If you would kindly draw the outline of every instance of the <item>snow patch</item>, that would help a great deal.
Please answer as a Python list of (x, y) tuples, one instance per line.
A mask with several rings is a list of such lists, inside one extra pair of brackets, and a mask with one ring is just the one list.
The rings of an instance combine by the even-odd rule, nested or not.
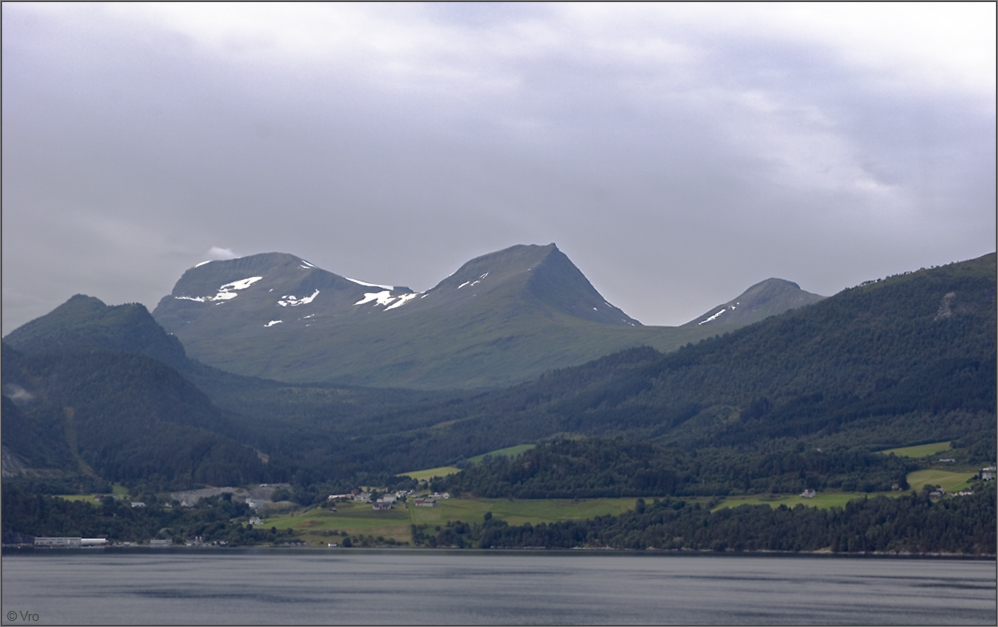
[(273, 320), (264, 325), (265, 328), (268, 328), (274, 325), (282, 323), (282, 320)]
[(365, 293), (364, 297), (365, 298), (355, 303), (355, 305), (361, 305), (369, 302), (376, 301), (377, 304), (386, 306), (396, 299), (391, 296), (390, 291), (386, 290), (375, 293)]
[(381, 288), (384, 290), (394, 290), (394, 286), (388, 286), (376, 284), (373, 284), (357, 280), (347, 277), (342, 277), (347, 280), (360, 285), (367, 287), (376, 287)]
[(178, 296), (174, 299), (184, 299), (198, 302), (215, 301), (222, 301), (232, 299), (238, 295), (231, 290), (240, 290), (248, 288), (254, 283), (264, 278), (259, 276), (240, 280), (225, 284), (218, 288), (218, 293), (212, 297), (202, 297)]
[(458, 290), (466, 286), (473, 286), (477, 284), (486, 277), (490, 274), (487, 272), (479, 276), (479, 278), (474, 281), (467, 281), (458, 286)]
[(206, 260), (195, 265), (194, 267), (196, 268), (204, 265), (209, 263), (214, 260)]
[(705, 324), (714, 320), (727, 311), (727, 309), (722, 309), (716, 313), (708, 318), (698, 323), (698, 326)]
[(256, 282), (262, 279), (264, 277), (257, 276), (244, 279), (225, 284), (220, 287), (220, 291), (225, 291), (229, 289), (240, 290), (247, 288)]
[(301, 262), (311, 268), (314, 268), (315, 266), (309, 262), (305, 260), (302, 259)]
[(417, 293), (413, 293), (411, 294), (405, 294), (398, 297), (398, 302), (386, 307), (385, 311), (399, 307), (403, 305), (410, 300), (415, 298), (420, 295)]
[(293, 295), (286, 295), (281, 297), (277, 304), (282, 307), (291, 306), (292, 307), (311, 303), (320, 292), (317, 288), (311, 296), (299, 298)]

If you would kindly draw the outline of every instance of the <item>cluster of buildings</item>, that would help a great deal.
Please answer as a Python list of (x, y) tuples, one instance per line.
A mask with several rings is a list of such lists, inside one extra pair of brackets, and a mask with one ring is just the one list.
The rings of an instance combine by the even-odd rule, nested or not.
[(328, 503), (333, 503), (337, 501), (351, 501), (371, 504), (374, 510), (379, 511), (392, 509), (393, 505), (401, 499), (412, 497), (414, 505), (420, 507), (434, 507), (438, 499), (450, 499), (450, 494), (446, 492), (442, 493), (434, 493), (428, 496), (413, 497), (414, 491), (410, 490), (385, 493), (379, 496), (374, 493), (356, 490), (348, 494), (340, 494), (330, 495), (326, 498)]

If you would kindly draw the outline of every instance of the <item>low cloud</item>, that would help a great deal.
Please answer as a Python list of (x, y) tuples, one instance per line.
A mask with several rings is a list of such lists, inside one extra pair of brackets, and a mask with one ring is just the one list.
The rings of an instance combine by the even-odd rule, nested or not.
[(23, 403), (28, 402), (34, 399), (34, 395), (29, 392), (22, 387), (16, 384), (10, 384), (5, 387), (4, 393), (17, 403)]
[(239, 256), (230, 249), (214, 246), (209, 249), (210, 250), (206, 253), (210, 260), (225, 260), (238, 258)]

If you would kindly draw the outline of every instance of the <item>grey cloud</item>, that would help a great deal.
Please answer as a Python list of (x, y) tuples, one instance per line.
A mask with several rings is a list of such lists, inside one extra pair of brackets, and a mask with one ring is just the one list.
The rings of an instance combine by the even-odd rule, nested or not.
[[(984, 254), (994, 249), (995, 163), (994, 97), (892, 85), (882, 74), (845, 65), (825, 48), (745, 34), (718, 37), (706, 26), (654, 24), (630, 40), (610, 27), (573, 42), (581, 28), (556, 11), (433, 7), (416, 17), (462, 40), (407, 63), (431, 63), (412, 75), (391, 74), (390, 63), (343, 65), (218, 53), (182, 33), (91, 16), (87, 28), (3, 6), (3, 328), (5, 333), (81, 291), (113, 303), (139, 301), (152, 307), (187, 267), (204, 260), (206, 249), (225, 246), (244, 254), (277, 250), (298, 254), (331, 271), (365, 280), (427, 289), (471, 257), (518, 243), (557, 243), (610, 301), (646, 324), (681, 324), (770, 275), (793, 280), (809, 291), (830, 294), (868, 278)], [(529, 47), (509, 49), (519, 36)]]

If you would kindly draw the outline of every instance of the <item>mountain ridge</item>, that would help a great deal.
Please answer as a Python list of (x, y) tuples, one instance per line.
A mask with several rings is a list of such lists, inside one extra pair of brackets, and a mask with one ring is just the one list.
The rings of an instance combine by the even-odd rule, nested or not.
[(682, 326), (741, 326), (758, 322), (773, 315), (777, 315), (789, 310), (819, 302), (827, 297), (803, 291), (797, 283), (777, 278), (770, 278), (751, 286), (736, 298), (715, 307)]
[(608, 302), (561, 250), (554, 245), (517, 245), (472, 259), (424, 293), (404, 287), (376, 285), (343, 277), (319, 268), (301, 258), (284, 253), (267, 253), (233, 260), (207, 262), (186, 271), (169, 296), (163, 297), (152, 314), (159, 323), (182, 341), (189, 354), (210, 365), (239, 374), (285, 381), (431, 389), (496, 387), (524, 381), (552, 369), (576, 365), (625, 348), (646, 345), (665, 352), (739, 325), (728, 323), (721, 331), (700, 326), (648, 328)]

